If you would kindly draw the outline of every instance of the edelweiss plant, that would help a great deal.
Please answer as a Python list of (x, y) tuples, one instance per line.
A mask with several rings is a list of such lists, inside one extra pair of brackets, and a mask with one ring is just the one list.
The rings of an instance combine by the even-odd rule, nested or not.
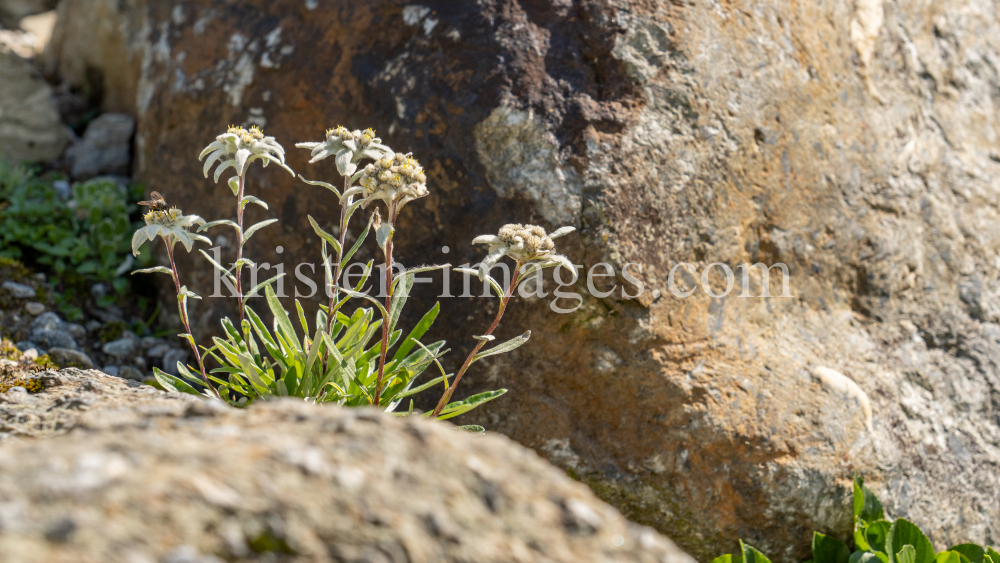
[[(221, 220), (206, 223), (199, 218), (182, 218), (178, 211), (169, 235), (152, 213), (145, 229), (136, 235), (139, 244), (158, 235), (166, 237), (172, 267), (146, 270), (172, 273), (180, 296), (194, 296), (179, 284), (173, 257), (173, 244), (181, 241), (190, 252), (194, 240), (208, 240), (186, 230), (198, 223), (198, 232), (217, 225), (231, 225), (237, 232), (237, 254), (231, 268), (226, 268), (202, 250), (202, 254), (231, 281), (237, 293), (240, 316), (239, 325), (223, 318), (224, 338), (216, 338), (204, 355), (220, 365), (208, 373), (196, 348), (201, 378), (179, 363), (181, 379), (156, 370), (157, 381), (166, 389), (198, 394), (193, 382), (233, 405), (241, 406), (269, 397), (294, 396), (314, 402), (351, 406), (372, 405), (392, 412), (408, 397), (442, 383), (444, 392), (435, 411), (423, 415), (443, 419), (455, 417), (507, 392), (503, 389), (478, 394), (460, 401), (450, 402), (460, 379), (476, 360), (518, 348), (528, 340), (531, 331), (483, 352), (499, 323), (515, 287), (529, 274), (545, 267), (566, 266), (575, 274), (569, 259), (556, 253), (552, 239), (573, 231), (570, 226), (548, 234), (539, 226), (506, 225), (497, 236), (478, 237), (472, 242), (491, 246), (480, 270), (458, 269), (487, 281), (502, 301), (495, 319), (456, 375), (446, 373), (439, 359), (448, 351), (443, 340), (426, 345), (420, 341), (438, 316), (441, 304), (436, 304), (405, 336), (397, 326), (417, 273), (448, 267), (444, 265), (413, 267), (394, 278), (393, 243), (398, 215), (406, 203), (429, 195), (426, 173), (412, 154), (397, 153), (382, 143), (373, 130), (350, 131), (341, 126), (327, 131), (325, 141), (296, 144), (311, 151), (311, 164), (334, 156), (344, 187), (300, 177), (305, 183), (325, 187), (337, 196), (340, 206), (337, 236), (326, 231), (315, 217), (307, 217), (320, 240), (329, 302), (320, 306), (311, 327), (297, 299), (295, 316), (284, 309), (271, 286), (278, 276), (265, 281), (244, 295), (240, 271), (244, 266), (256, 266), (242, 251), (251, 234), (277, 220), (269, 219), (243, 230), (243, 210), (249, 202), (267, 208), (266, 202), (245, 194), (248, 165), (253, 161), (274, 162), (291, 173), (281, 145), (257, 128), (232, 127), (202, 151), (205, 176), (216, 165), (215, 182), (231, 166), (237, 174), (228, 182), (237, 200), (237, 221)], [(384, 302), (361, 292), (374, 270), (372, 260), (366, 265), (361, 281), (352, 288), (341, 285), (341, 272), (373, 230), (385, 260), (383, 275)], [(355, 212), (381, 202), (385, 210), (374, 209), (352, 248), (344, 252), (347, 230)], [(515, 275), (506, 291), (488, 273), (503, 255), (515, 260)], [(275, 322), (269, 330), (245, 299), (262, 289)], [(441, 374), (417, 386), (417, 379), (433, 363)], [(371, 302), (377, 310), (358, 306), (348, 308), (359, 299)], [(190, 342), (194, 345), (182, 300), (182, 315)], [(297, 333), (292, 318), (296, 316), (303, 335)], [(413, 400), (405, 414), (413, 413)], [(369, 345), (380, 331), (382, 337)]]
[[(485, 344), (495, 339), (492, 334), (499, 324), (511, 297), (520, 280), (526, 280), (529, 275), (543, 268), (562, 266), (569, 268), (575, 283), (576, 273), (572, 263), (564, 255), (556, 254), (553, 240), (574, 231), (575, 227), (563, 227), (547, 235), (543, 228), (532, 225), (508, 224), (501, 228), (498, 235), (482, 235), (475, 238), (472, 244), (489, 244), (489, 253), (483, 260), (478, 271), (462, 268), (455, 270), (479, 276), (481, 280), (487, 281), (501, 300), (495, 320), (483, 335), (474, 337), (479, 341), (468, 356), (451, 384), (442, 396), (431, 416), (438, 417), (448, 409), (450, 400), (461, 378), (472, 364), (482, 358), (513, 350), (527, 342), (530, 337), (530, 331), (482, 353), (479, 352)], [(509, 286), (506, 291), (488, 272), (505, 255), (516, 262)]]
[[(253, 262), (243, 258), (243, 250), (246, 243), (255, 232), (277, 221), (277, 219), (266, 220), (253, 225), (244, 231), (244, 210), (249, 203), (254, 203), (268, 210), (268, 205), (257, 197), (245, 195), (246, 176), (250, 164), (256, 160), (262, 160), (265, 168), (272, 161), (295, 176), (294, 171), (285, 164), (284, 148), (272, 137), (264, 135), (262, 130), (255, 126), (247, 130), (240, 127), (230, 126), (225, 134), (220, 135), (201, 152), (198, 160), (205, 159), (203, 170), (206, 179), (211, 168), (218, 163), (213, 181), (218, 182), (222, 172), (232, 167), (238, 175), (229, 179), (228, 184), (237, 200), (237, 221), (219, 220), (200, 226), (199, 232), (218, 225), (227, 225), (236, 229), (237, 243), (237, 256), (232, 269), (225, 269), (202, 250), (202, 254), (233, 283), (238, 299), (238, 307), (241, 324), (244, 316), (245, 297), (242, 288), (241, 272), (244, 266), (256, 267)], [(264, 285), (277, 279), (276, 277), (261, 283), (246, 295), (252, 296)]]
[[(205, 225), (205, 220), (196, 215), (183, 215), (182, 211), (176, 208), (164, 210), (154, 208), (144, 215), (145, 226), (134, 233), (132, 241), (132, 254), (138, 256), (140, 247), (148, 241), (152, 241), (157, 237), (163, 238), (171, 268), (161, 266), (134, 271), (133, 275), (137, 273), (163, 273), (171, 275), (176, 288), (180, 318), (186, 330), (181, 336), (188, 340), (197, 361), (202, 381), (217, 397), (221, 398), (216, 390), (210, 385), (202, 357), (195, 342), (190, 326), (187, 304), (189, 298), (200, 299), (199, 296), (181, 284), (174, 257), (174, 247), (180, 242), (187, 252), (191, 252), (195, 241), (212, 242), (206, 237), (192, 233), (188, 229), (196, 225)], [(188, 369), (179, 363), (179, 367), (186, 371)]]

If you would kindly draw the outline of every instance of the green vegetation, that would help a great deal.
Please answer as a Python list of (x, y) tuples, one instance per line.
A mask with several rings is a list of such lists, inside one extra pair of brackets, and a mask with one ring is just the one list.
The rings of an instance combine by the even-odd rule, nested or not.
[[(855, 476), (853, 499), (854, 526), (853, 541), (855, 548), (853, 553), (846, 542), (814, 531), (812, 546), (812, 558), (805, 563), (1000, 563), (1000, 554), (994, 548), (968, 543), (963, 543), (937, 553), (929, 540), (915, 524), (901, 518), (890, 521), (886, 519), (882, 503), (865, 485), (862, 478)], [(753, 547), (740, 541), (740, 553), (724, 555), (714, 559), (712, 563), (770, 563), (769, 559)]]
[(133, 224), (129, 216), (136, 211), (135, 201), (142, 196), (142, 186), (135, 186), (128, 190), (110, 181), (95, 180), (71, 185), (68, 194), (60, 193), (56, 183), (63, 180), (56, 174), (39, 175), (29, 168), (0, 161), (0, 258), (15, 259), (39, 270), (48, 271), (59, 278), (52, 283), (57, 303), (68, 318), (79, 318), (80, 312), (76, 304), (94, 283), (102, 283), (112, 290), (97, 305), (113, 304), (127, 289), (129, 281), (125, 275), (134, 265), (129, 242), (138, 224)]

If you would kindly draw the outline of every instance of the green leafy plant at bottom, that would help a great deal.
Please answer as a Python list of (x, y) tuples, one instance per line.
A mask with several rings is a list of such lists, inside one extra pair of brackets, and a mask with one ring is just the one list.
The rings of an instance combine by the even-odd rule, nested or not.
[[(383, 319), (376, 319), (373, 308), (358, 307), (349, 317), (338, 310), (351, 298), (347, 295), (334, 306), (332, 331), (328, 324), (328, 308), (321, 305), (311, 326), (300, 303), (296, 300), (296, 317), (303, 336), (299, 336), (291, 316), (282, 306), (271, 285), (264, 286), (266, 302), (274, 318), (273, 328), (269, 329), (253, 309), (245, 306), (246, 319), (238, 330), (229, 318), (221, 320), (227, 338), (215, 337), (213, 347), (204, 348), (206, 354), (223, 367), (212, 369), (208, 378), (219, 388), (221, 396), (234, 406), (246, 406), (256, 401), (280, 397), (295, 397), (316, 403), (329, 403), (352, 407), (372, 405), (381, 346), (380, 339), (369, 345), (380, 331)], [(392, 413), (408, 398), (440, 384), (447, 389), (448, 377), (438, 360), (448, 351), (443, 340), (424, 345), (420, 340), (436, 320), (441, 306), (436, 303), (406, 335), (395, 326), (412, 287), (414, 274), (408, 274), (397, 287), (392, 309), (387, 316), (391, 323), (388, 347), (393, 353), (385, 368), (379, 407)], [(196, 370), (178, 363), (180, 378), (154, 369), (156, 379), (162, 389), (200, 395), (201, 379)], [(477, 394), (449, 404), (438, 418), (447, 419), (463, 414), (506, 393), (506, 388)], [(417, 385), (417, 380), (434, 363), (442, 374)], [(364, 287), (373, 269), (369, 262), (356, 288)], [(464, 426), (467, 431), (479, 433), (485, 431), (480, 426)], [(412, 398), (408, 409), (399, 414), (413, 414)]]
[[(864, 485), (864, 479), (856, 475), (853, 486), (853, 511), (854, 521), (853, 542), (855, 546), (853, 553), (844, 541), (814, 531), (812, 543), (812, 558), (805, 563), (1000, 563), (1000, 554), (994, 548), (970, 543), (964, 543), (936, 553), (932, 544), (919, 527), (905, 519), (900, 518), (890, 521), (886, 518), (883, 505), (870, 489)], [(769, 559), (756, 549), (739, 540), (740, 553), (719, 556), (711, 563), (770, 563)]]

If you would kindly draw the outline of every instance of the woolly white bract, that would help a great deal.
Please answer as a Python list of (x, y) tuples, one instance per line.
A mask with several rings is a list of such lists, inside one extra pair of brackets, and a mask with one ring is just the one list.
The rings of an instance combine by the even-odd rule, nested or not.
[(507, 224), (500, 229), (498, 235), (481, 235), (472, 240), (472, 244), (489, 244), (489, 253), (482, 261), (479, 271), (479, 279), (484, 279), (492, 267), (505, 255), (527, 268), (530, 263), (542, 268), (563, 266), (570, 271), (573, 277), (571, 283), (575, 282), (577, 278), (576, 271), (571, 261), (565, 256), (555, 253), (554, 239), (575, 231), (574, 227), (564, 226), (549, 234), (541, 227), (533, 225)]
[(294, 172), (285, 163), (285, 153), (283, 147), (272, 137), (264, 135), (261, 129), (254, 126), (248, 130), (238, 127), (230, 126), (226, 133), (219, 136), (200, 153), (199, 160), (206, 159), (202, 170), (206, 178), (212, 167), (218, 163), (214, 176), (214, 181), (218, 182), (222, 172), (231, 167), (235, 168), (238, 175), (242, 176), (245, 172), (248, 165), (255, 160), (262, 160), (265, 167), (271, 162), (275, 162), (294, 176)]
[(132, 250), (134, 255), (138, 255), (139, 249), (147, 240), (152, 241), (158, 236), (162, 237), (171, 249), (178, 242), (184, 245), (186, 251), (190, 252), (195, 241), (212, 243), (207, 237), (195, 234), (187, 230), (192, 226), (205, 224), (205, 220), (197, 215), (183, 215), (182, 211), (176, 208), (165, 211), (151, 211), (144, 215), (145, 227), (139, 229), (134, 233), (132, 241)]

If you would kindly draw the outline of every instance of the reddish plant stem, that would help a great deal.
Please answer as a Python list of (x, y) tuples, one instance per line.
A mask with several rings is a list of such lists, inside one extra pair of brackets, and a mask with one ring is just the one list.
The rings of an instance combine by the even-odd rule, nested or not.
[[(447, 405), (456, 389), (459, 382), (470, 366), (474, 357), (487, 342), (480, 339), (465, 361), (449, 387), (445, 392), (434, 410), (432, 414), (432, 418), (436, 418)], [(485, 336), (490, 336), (498, 325), (504, 313), (518, 281), (520, 277), (521, 264), (519, 261), (515, 266), (510, 284), (503, 298), (497, 314), (493, 322), (485, 334)]]
[(238, 263), (242, 259), (243, 245), (243, 225), (244, 207), (241, 203), (244, 197), (245, 176), (245, 172), (239, 175), (238, 199), (237, 212), (238, 223), (237, 244), (236, 288), (238, 300), (238, 305), (241, 331), (244, 318), (244, 305), (245, 299), (242, 291), (241, 276), (242, 267)]
[[(189, 343), (196, 357), (203, 380), (206, 386), (213, 391), (217, 398), (221, 399), (219, 392), (210, 384), (202, 358), (194, 342), (189, 339)], [(173, 279), (175, 283), (175, 287), (179, 298), (183, 299), (181, 285), (179, 281), (179, 277), (175, 262), (172, 245), (168, 241), (166, 244), (172, 272)], [(188, 335), (193, 335), (190, 326), (186, 306), (179, 307), (181, 318)]]
[[(382, 337), (379, 364), (373, 403), (378, 408), (381, 395), (385, 364), (386, 359), (390, 327), (389, 326), (390, 319), (386, 318), (383, 322), (382, 331)], [(393, 244), (391, 233), (384, 250), (386, 261), (386, 265), (384, 277), (386, 294), (384, 307), (387, 313), (391, 311), (392, 285), (392, 258)], [(394, 230), (394, 215), (390, 210), (390, 226)]]

